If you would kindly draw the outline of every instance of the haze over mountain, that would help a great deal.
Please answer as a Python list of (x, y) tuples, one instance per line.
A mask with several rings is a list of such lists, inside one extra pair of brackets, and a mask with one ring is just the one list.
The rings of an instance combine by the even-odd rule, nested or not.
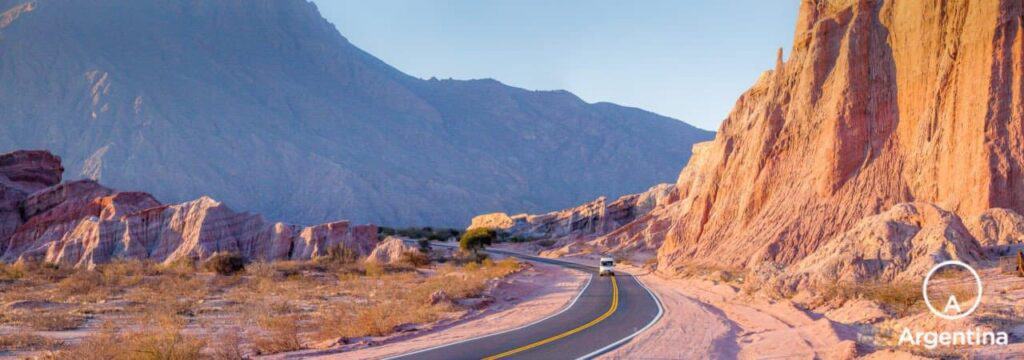
[(307, 224), (340, 218), (394, 225), (466, 225), (472, 215), (491, 211), (532, 212), (561, 208), (603, 195), (614, 196), (637, 191), (676, 178), (676, 170), (688, 161), (691, 144), (711, 138), (712, 133), (649, 112), (606, 103), (588, 104), (566, 91), (530, 91), (507, 86), (495, 80), (425, 80), (411, 77), (353, 46), (306, 1), (202, 1), (137, 0), (0, 1), (0, 120), (0, 151), (31, 148), (48, 149), (63, 158), (67, 179), (90, 178), (122, 190), (146, 190), (165, 202), (180, 202), (207, 194), (240, 210), (258, 211), (273, 219)]

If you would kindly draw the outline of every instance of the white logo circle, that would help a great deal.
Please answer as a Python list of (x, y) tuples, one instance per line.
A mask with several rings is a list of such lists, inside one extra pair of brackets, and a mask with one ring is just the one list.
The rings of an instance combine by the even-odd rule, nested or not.
[[(956, 320), (968, 316), (976, 310), (980, 304), (983, 291), (982, 282), (980, 277), (976, 271), (970, 266), (962, 262), (954, 260), (949, 260), (938, 264), (931, 269), (924, 280), (922, 287), (922, 293), (926, 304), (931, 312), (938, 317), (948, 320)], [(954, 315), (949, 315), (939, 311), (933, 306), (928, 297), (928, 283), (935, 272), (942, 267), (951, 265), (963, 267), (971, 273), (975, 279), (977, 290), (977, 296), (971, 307), (965, 312)]]

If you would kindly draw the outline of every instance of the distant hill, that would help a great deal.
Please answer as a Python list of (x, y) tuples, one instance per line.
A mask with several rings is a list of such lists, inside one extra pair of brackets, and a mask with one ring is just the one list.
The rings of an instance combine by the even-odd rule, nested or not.
[(0, 2), (0, 118), (0, 151), (29, 148), (48, 149), (63, 158), (68, 178), (91, 178), (122, 190), (144, 189), (165, 202), (178, 202), (209, 194), (237, 209), (260, 212), (272, 219), (310, 224), (339, 218), (393, 225), (467, 225), (472, 215), (489, 212), (537, 212), (570, 206), (601, 195), (614, 196), (641, 191), (654, 184), (675, 180), (677, 170), (688, 161), (693, 143), (711, 139), (714, 134), (647, 111), (604, 103), (589, 104), (566, 91), (527, 91), (492, 80), (426, 80), (410, 77), (352, 45), (306, 1), (54, 0)]

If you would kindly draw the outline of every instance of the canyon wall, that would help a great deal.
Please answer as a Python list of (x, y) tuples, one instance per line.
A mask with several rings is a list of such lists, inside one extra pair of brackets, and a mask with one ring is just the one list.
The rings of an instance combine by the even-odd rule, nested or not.
[(183, 260), (200, 260), (218, 252), (238, 253), (252, 260), (301, 260), (326, 255), (329, 249), (341, 245), (365, 255), (372, 251), (377, 239), (377, 228), (373, 225), (355, 225), (342, 221), (307, 227), (267, 222), (262, 216), (236, 212), (219, 202), (207, 197), (179, 204), (163, 205), (148, 193), (115, 191), (90, 180), (60, 183), (63, 169), (58, 157), (43, 151), (20, 151), (0, 156), (0, 189), (3, 201), (0, 208), (0, 261), (13, 262), (22, 260), (41, 261), (73, 267), (90, 267), (96, 264), (124, 258), (145, 259), (165, 263)]
[(974, 218), (995, 207), (1021, 212), (1024, 208), (1022, 108), (1022, 4), (1018, 1), (856, 1), (805, 1), (800, 8), (793, 48), (787, 60), (780, 49), (776, 68), (763, 74), (739, 99), (712, 142), (701, 145), (676, 184), (681, 199), (663, 209), (658, 217), (631, 226), (634, 232), (652, 228), (663, 229), (664, 243), (659, 252), (659, 268), (669, 272), (688, 263), (743, 268), (766, 262), (793, 264), (866, 217), (878, 214), (904, 202), (931, 203), (965, 218)]

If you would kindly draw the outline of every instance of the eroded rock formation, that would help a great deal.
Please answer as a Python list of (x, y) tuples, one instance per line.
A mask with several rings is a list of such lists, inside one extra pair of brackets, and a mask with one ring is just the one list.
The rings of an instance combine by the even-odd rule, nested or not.
[(0, 210), (0, 218), (4, 219), (0, 241), (0, 261), (37, 260), (77, 267), (86, 267), (120, 258), (148, 259), (159, 262), (172, 262), (182, 259), (201, 259), (218, 252), (234, 252), (255, 260), (306, 259), (326, 254), (329, 249), (340, 244), (364, 255), (370, 252), (376, 242), (377, 230), (373, 225), (353, 225), (345, 221), (306, 227), (268, 222), (258, 215), (235, 212), (223, 204), (208, 197), (173, 205), (163, 205), (149, 194), (138, 192), (117, 192), (90, 180), (60, 183), (62, 169), (59, 158), (45, 152), (17, 152), (0, 156), (0, 187), (3, 191), (3, 206)]
[(401, 262), (406, 252), (419, 252), (416, 248), (406, 244), (400, 237), (390, 236), (379, 242), (366, 259), (367, 262), (374, 262), (380, 264), (395, 264)]
[(626, 195), (611, 202), (602, 197), (576, 207), (538, 215), (522, 214), (510, 216), (504, 213), (494, 213), (482, 215), (473, 218), (469, 229), (480, 227), (496, 229), (502, 231), (506, 237), (517, 237), (525, 239), (560, 239), (567, 238), (576, 239), (591, 238), (608, 233), (648, 213), (656, 207), (665, 203), (671, 198), (673, 187), (669, 184), (659, 184), (642, 193)]
[[(790, 266), (773, 280), (776, 287), (791, 291), (809, 288), (827, 288), (841, 283), (850, 284), (878, 281), (886, 283), (901, 282), (917, 283), (938, 263), (948, 260), (956, 260), (973, 263), (986, 258), (981, 247), (968, 231), (959, 217), (932, 204), (918, 203), (903, 203), (877, 215), (867, 217), (845, 232), (829, 240), (811, 254)], [(770, 270), (771, 263), (763, 263), (758, 266)]]
[(1024, 55), (1021, 2), (1017, 1), (945, 2), (847, 0), (843, 1), (806, 1), (801, 5), (792, 52), (786, 61), (780, 52), (776, 68), (763, 74), (753, 87), (741, 96), (713, 142), (701, 145), (676, 184), (681, 199), (642, 224), (631, 224), (632, 231), (664, 229), (664, 244), (659, 251), (659, 267), (668, 272), (692, 263), (746, 268), (764, 262), (793, 264), (822, 247), (825, 242), (852, 229), (860, 220), (891, 208), (896, 204), (910, 201), (933, 203), (964, 218), (973, 218), (993, 207), (1024, 211), (1023, 143)]

